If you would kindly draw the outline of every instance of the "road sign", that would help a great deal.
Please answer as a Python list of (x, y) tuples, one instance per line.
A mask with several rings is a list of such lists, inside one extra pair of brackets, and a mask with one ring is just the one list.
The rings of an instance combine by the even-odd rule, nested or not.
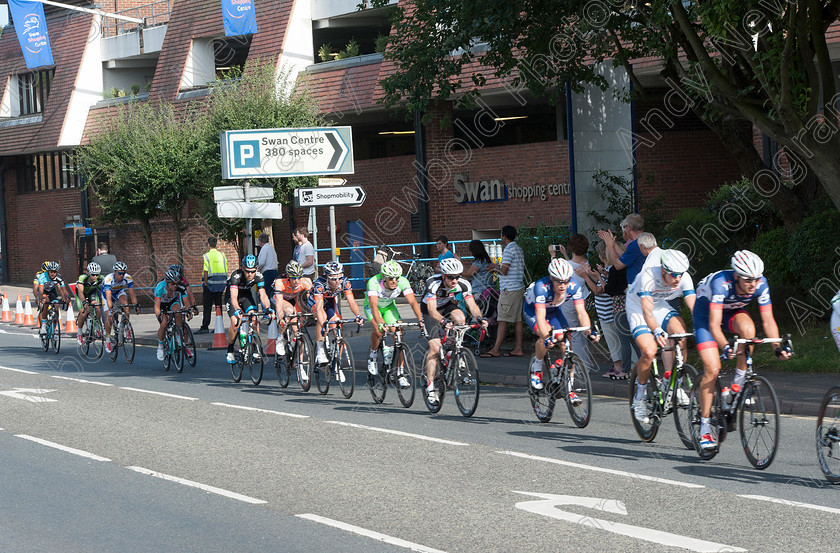
[(252, 219), (282, 219), (282, 204), (276, 203), (258, 203), (234, 201), (217, 202), (217, 216), (221, 218)]
[(351, 186), (347, 187), (311, 188), (301, 188), (295, 189), (295, 207), (311, 207), (344, 206), (356, 207), (361, 206), (364, 202), (366, 195), (361, 186)]
[(342, 186), (346, 184), (347, 180), (343, 178), (339, 177), (322, 177), (318, 179), (318, 187), (333, 186)]
[[(214, 200), (217, 203), (225, 201), (245, 201), (244, 186), (225, 186), (217, 187), (213, 188)], [(274, 199), (274, 191), (272, 187), (265, 187), (250, 185), (249, 192), (250, 201), (269, 200)]]
[(338, 127), (262, 129), (225, 131), (221, 133), (222, 178), (227, 179), (237, 179), (310, 175), (354, 174), (351, 127)]

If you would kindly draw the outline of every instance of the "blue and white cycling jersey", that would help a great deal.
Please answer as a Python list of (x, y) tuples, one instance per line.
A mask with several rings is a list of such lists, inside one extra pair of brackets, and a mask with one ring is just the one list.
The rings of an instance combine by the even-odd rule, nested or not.
[(698, 298), (708, 298), (710, 309), (734, 310), (741, 309), (750, 303), (753, 299), (757, 299), (760, 310), (764, 311), (772, 308), (768, 282), (764, 276), (761, 277), (753, 294), (743, 295), (737, 294), (734, 274), (734, 270), (729, 269), (710, 274), (700, 281), (697, 288)]
[(550, 277), (545, 277), (529, 285), (526, 291), (524, 302), (524, 308), (533, 314), (534, 307), (538, 305), (545, 307), (547, 311), (554, 309), (559, 309), (561, 305), (570, 299), (574, 301), (583, 300), (583, 293), (581, 287), (572, 280), (567, 287), (565, 294), (559, 297), (555, 297), (554, 289)]

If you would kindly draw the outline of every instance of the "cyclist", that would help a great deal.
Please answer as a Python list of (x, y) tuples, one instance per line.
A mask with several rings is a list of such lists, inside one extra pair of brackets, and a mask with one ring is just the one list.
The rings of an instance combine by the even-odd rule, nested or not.
[(185, 307), (191, 309), (193, 315), (197, 315), (199, 311), (197, 305), (194, 295), (189, 282), (184, 275), (184, 269), (182, 265), (178, 264), (173, 264), (168, 267), (168, 270), (173, 270), (180, 276), (180, 283), (185, 292), (186, 299), (186, 303)]
[(437, 404), (439, 400), (434, 382), (441, 345), (441, 330), (450, 328), (452, 324), (466, 324), (466, 315), (459, 307), (457, 298), (460, 294), (472, 317), (481, 322), (483, 327), (487, 328), (487, 323), (474, 299), (470, 282), (462, 278), (463, 264), (458, 258), (443, 258), (438, 265), (441, 273), (428, 279), (426, 291), (421, 306), (424, 327), (427, 331), (429, 351), (425, 361), (427, 376), (427, 397), (430, 404)]
[[(757, 298), (763, 329), (768, 338), (780, 338), (779, 331), (773, 313), (768, 282), (763, 275), (764, 263), (756, 254), (746, 250), (736, 251), (731, 260), (732, 269), (715, 272), (702, 279), (697, 288), (697, 297), (693, 317), (697, 346), (704, 368), (703, 378), (699, 390), (701, 414), (700, 447), (707, 450), (717, 449), (716, 439), (711, 431), (710, 415), (713, 391), (721, 366), (721, 359), (737, 358), (737, 366), (732, 388), (743, 386), (746, 373), (746, 361), (743, 346), (734, 351), (728, 344), (723, 333), (724, 329), (734, 333), (743, 338), (750, 339), (756, 336), (755, 322), (743, 308)], [(776, 347), (775, 354), (780, 360), (787, 360), (791, 354), (780, 347)]]
[(75, 303), (79, 313), (77, 317), (77, 340), (80, 345), (84, 345), (84, 339), (82, 335), (83, 327), (90, 310), (89, 306), (93, 306), (95, 315), (98, 319), (102, 317), (102, 287), (103, 279), (101, 275), (101, 266), (95, 262), (90, 262), (86, 267), (86, 273), (82, 273), (77, 280), (75, 294)]
[[(257, 271), (257, 258), (250, 254), (241, 259), (241, 267), (233, 272), (227, 280), (227, 287), (225, 293), (225, 305), (231, 321), (227, 333), (227, 350), (226, 361), (230, 364), (236, 363), (236, 358), (234, 354), (234, 347), (239, 327), (242, 321), (242, 315), (256, 310), (261, 303), (266, 312), (273, 316), (274, 311), (270, 306), (269, 299), (265, 290), (263, 275)], [(253, 291), (256, 287), (258, 297), (254, 298)], [(259, 330), (258, 326), (255, 330)]]
[(70, 300), (67, 292), (65, 283), (58, 272), (60, 267), (58, 262), (52, 261), (47, 263), (46, 271), (39, 276), (37, 294), (41, 299), (41, 303), (39, 312), (40, 324), (39, 334), (46, 334), (46, 324), (48, 302), (58, 299), (59, 293), (65, 303)]
[[(688, 273), (689, 261), (684, 252), (674, 249), (651, 251), (639, 273), (629, 287), (626, 294), (626, 310), (631, 332), (640, 350), (640, 356), (635, 366), (637, 371), (636, 389), (632, 406), (635, 418), (642, 422), (648, 422), (647, 383), (650, 373), (650, 367), (657, 352), (657, 347), (669, 346), (668, 334), (685, 333), (685, 323), (669, 302), (682, 296), (690, 311), (694, 310), (696, 295), (692, 279)], [(671, 371), (674, 361), (674, 353), (669, 351), (661, 353), (665, 372)], [(687, 402), (688, 398), (680, 395), (680, 402)], [(685, 340), (679, 344), (685, 349)]]
[[(342, 264), (336, 261), (330, 261), (323, 266), (323, 275), (314, 281), (308, 297), (308, 306), (316, 319), (316, 356), (315, 363), (320, 364), (327, 364), (329, 361), (326, 355), (324, 342), (325, 322), (342, 318), (336, 298), (342, 292), (359, 324), (364, 323), (359, 307), (354, 297), (350, 281), (344, 276)], [(339, 371), (339, 378), (343, 378), (343, 371)]]
[[(158, 345), (156, 354), (159, 361), (164, 360), (164, 343), (165, 333), (168, 321), (168, 316), (163, 313), (179, 309), (182, 303), (185, 290), (183, 284), (181, 275), (173, 269), (169, 269), (164, 275), (164, 279), (157, 283), (155, 287), (154, 294), (155, 302), (154, 307), (154, 311), (159, 323), (159, 327), (157, 333), (158, 341)], [(175, 320), (177, 325), (182, 324), (181, 313), (175, 314)]]
[[(548, 348), (554, 347), (559, 337), (554, 336), (554, 330), (568, 328), (569, 325), (560, 307), (568, 300), (572, 300), (581, 326), (590, 326), (590, 319), (585, 309), (582, 288), (572, 280), (574, 270), (570, 262), (561, 258), (554, 258), (548, 266), (549, 276), (534, 282), (526, 289), (523, 307), (524, 320), (537, 337), (535, 344), (535, 356), (531, 366), (530, 386), (539, 391), (543, 388), (543, 379), (544, 361)], [(583, 333), (593, 342), (597, 342), (599, 338), (598, 332), (591, 329)], [(569, 392), (569, 398), (573, 405), (580, 404), (580, 400), (574, 392)], [(565, 342), (559, 341), (560, 353), (565, 354)]]
[[(113, 302), (118, 300), (120, 304), (126, 305), (130, 302), (135, 305), (135, 310), (138, 315), (141, 310), (138, 304), (132, 277), (127, 274), (127, 267), (126, 263), (119, 261), (113, 265), (113, 272), (107, 275), (103, 280), (102, 291), (105, 300), (104, 307), (106, 339), (105, 348), (108, 353), (112, 353), (111, 334), (111, 330), (113, 322)], [(124, 313), (127, 318), (129, 315), (127, 309)]]
[[(279, 278), (274, 281), (274, 301), (277, 313), (285, 317), (290, 317), (303, 311), (302, 305), (303, 301), (301, 294), (308, 292), (312, 286), (312, 280), (303, 276), (303, 267), (296, 260), (290, 260), (285, 267), (286, 278)], [(277, 355), (285, 355), (285, 345), (283, 333), (285, 326), (285, 319), (279, 319), (279, 333), (275, 347)], [(304, 371), (303, 377), (308, 378)]]
[[(371, 375), (376, 375), (378, 371), (376, 356), (379, 345), (386, 327), (400, 321), (400, 315), (395, 301), (402, 294), (415, 314), (421, 326), (421, 331), (425, 336), (425, 330), (421, 309), (409, 282), (402, 274), (402, 268), (398, 262), (391, 260), (386, 262), (381, 266), (380, 274), (374, 276), (369, 279), (366, 287), (367, 293), (363, 304), (365, 315), (372, 323), (368, 364), (368, 370)], [(398, 385), (403, 388), (407, 388), (410, 384), (406, 375), (398, 375)]]

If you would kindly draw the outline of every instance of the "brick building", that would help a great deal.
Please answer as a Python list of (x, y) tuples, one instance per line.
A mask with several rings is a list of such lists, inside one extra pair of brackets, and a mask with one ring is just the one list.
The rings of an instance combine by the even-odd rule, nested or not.
[[(219, 70), (255, 57), (289, 67), (320, 101), (322, 112), (336, 124), (353, 126), (355, 174), (346, 176), (349, 184), (364, 186), (368, 197), (363, 207), (336, 209), (339, 246), (349, 246), (350, 235), (365, 244), (415, 242), (445, 233), (452, 239), (496, 238), (502, 225), (573, 222), (582, 231), (589, 228), (585, 212), (601, 206), (591, 183), (592, 171), (601, 168), (626, 175), (655, 174), (657, 188), (638, 190), (643, 197), (665, 194), (668, 211), (699, 204), (711, 189), (739, 177), (738, 165), (713, 134), (692, 115), (682, 115), (662, 125), (636, 126), (661, 104), (655, 99), (644, 105), (623, 104), (595, 90), (569, 96), (557, 107), (492, 81), (484, 105), (472, 112), (454, 111), (450, 105), (437, 105), (425, 126), (393, 115), (380, 104), (378, 81), (392, 69), (376, 51), (376, 37), (390, 32), (385, 10), (356, 11), (357, 0), (255, 0), (258, 32), (244, 37), (224, 37), (220, 0), (108, 0), (97, 7), (144, 20), (142, 25), (45, 5), (56, 66), (27, 72), (14, 31), (8, 26), (0, 37), (0, 240), (5, 279), (24, 282), (44, 259), (59, 259), (70, 278), (93, 254), (94, 241), (107, 240), (116, 254), (137, 266), (146, 255), (138, 225), (96, 226), (96, 210), (82, 189), (82, 177), (74, 173), (66, 155), (93, 133), (125, 101), (166, 101), (178, 106), (200, 101)], [(183, 215), (190, 224), (184, 235), (188, 277), (197, 280), (207, 235), (192, 202)], [(286, 208), (283, 220), (274, 222), (275, 243), (281, 262), (291, 256), (290, 228), (308, 223), (307, 211)], [(174, 260), (174, 234), (169, 221), (161, 218), (152, 225), (160, 268)], [(353, 40), (359, 44), (359, 55), (332, 60), (334, 51)], [(620, 86), (628, 78), (618, 70), (605, 69), (608, 79)], [(417, 178), (425, 179), (429, 198), (418, 198)], [(328, 229), (327, 209), (318, 212), (318, 228)], [(646, 78), (657, 83), (657, 64), (651, 63)], [(82, 0), (64, 0), (68, 4), (92, 8), (93, 3)], [(236, 256), (232, 245), (226, 245), (229, 260)], [(645, 145), (632, 152), (632, 140)]]

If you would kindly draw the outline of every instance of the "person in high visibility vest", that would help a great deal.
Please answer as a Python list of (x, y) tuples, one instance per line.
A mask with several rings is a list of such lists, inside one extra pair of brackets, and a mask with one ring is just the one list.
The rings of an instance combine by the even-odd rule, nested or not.
[(210, 320), (214, 305), (222, 306), (227, 277), (227, 260), (224, 254), (216, 248), (218, 238), (210, 236), (208, 240), (209, 250), (203, 256), (202, 280), (203, 284), (203, 315), (201, 328), (197, 330), (196, 334), (209, 333)]

